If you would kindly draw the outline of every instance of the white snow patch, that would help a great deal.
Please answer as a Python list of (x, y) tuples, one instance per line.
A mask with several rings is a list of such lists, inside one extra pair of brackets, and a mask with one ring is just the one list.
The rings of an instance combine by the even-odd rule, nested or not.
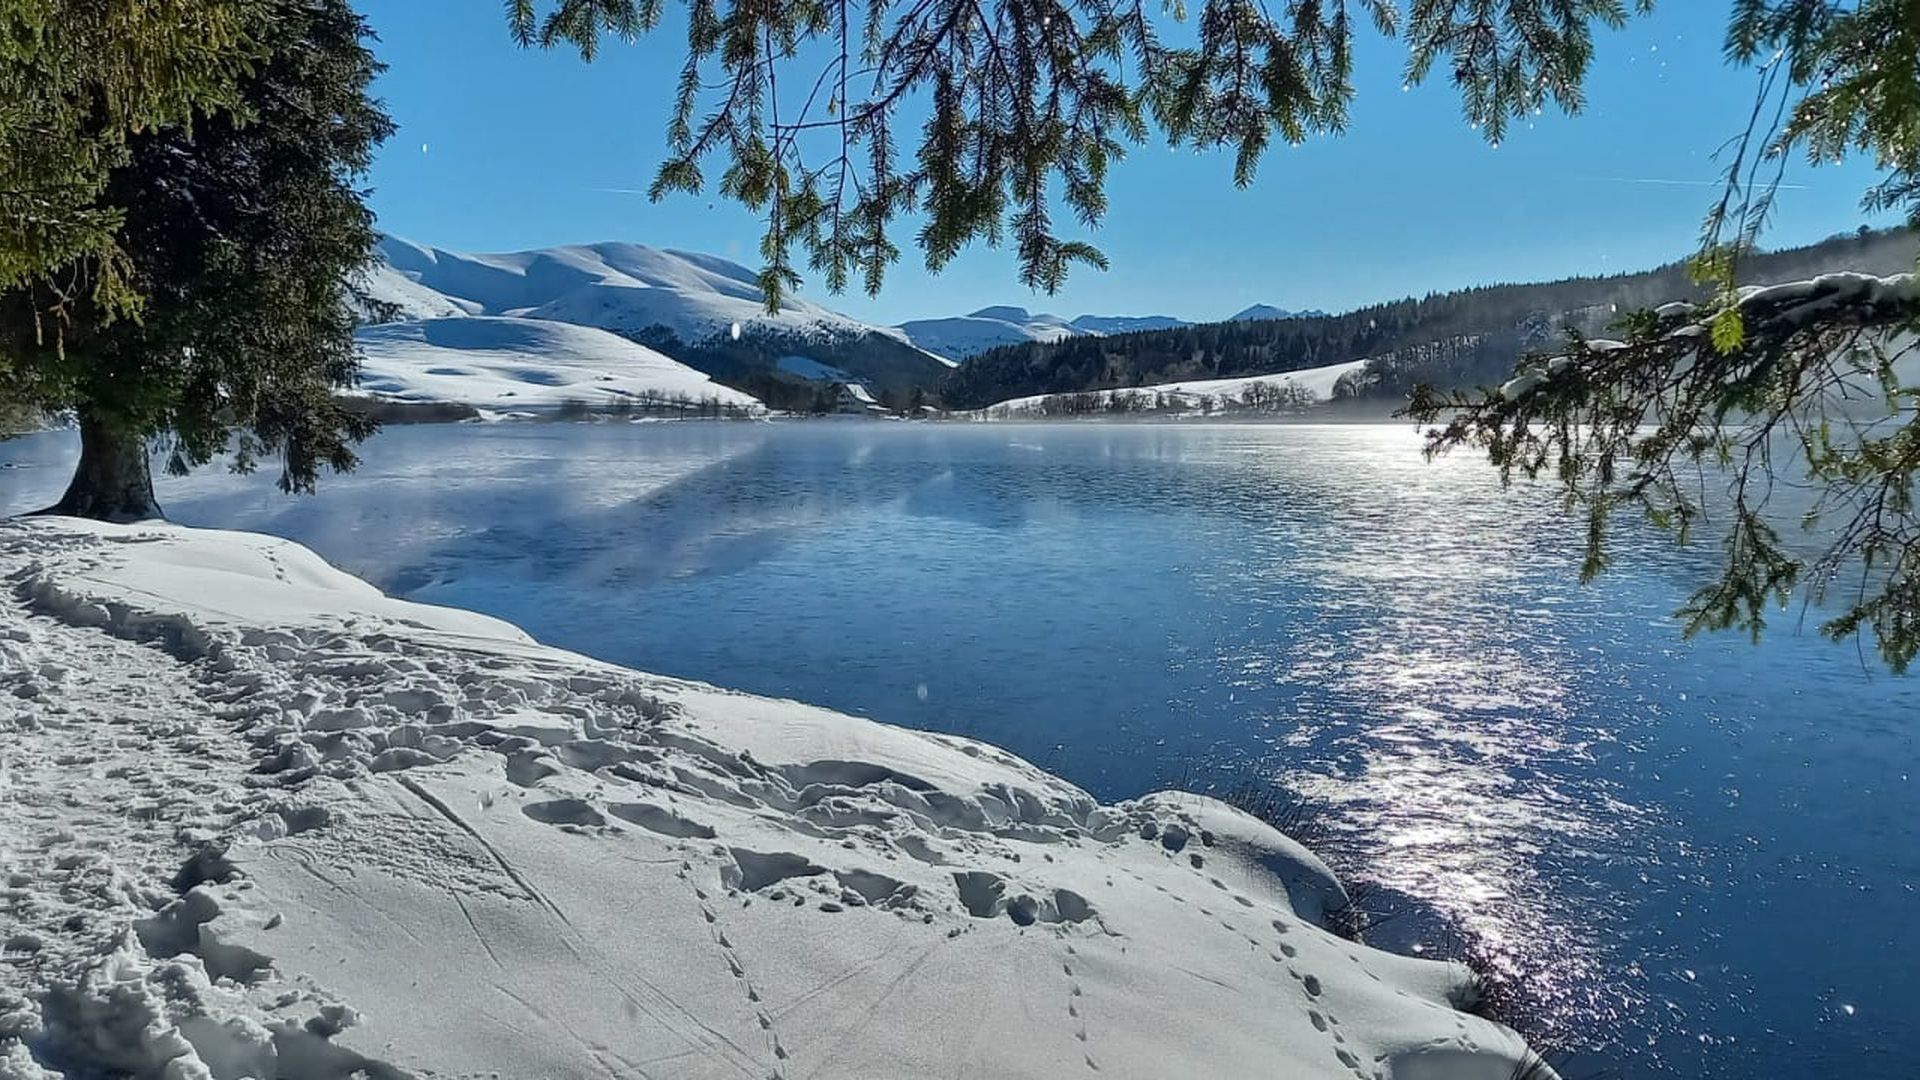
[(994, 746), (623, 669), (539, 645), (497, 619), (388, 599), (286, 540), (152, 524), (120, 526), (44, 518), (0, 523), (0, 825), (12, 902), (0, 908), (0, 1075), (292, 1079), (494, 1075), (510, 1077), (1216, 1076), (1509, 1078), (1524, 1049), (1512, 1032), (1456, 1010), (1472, 993), (1463, 967), (1385, 954), (1334, 936), (1318, 924), (1346, 893), (1320, 860), (1269, 826), (1209, 798), (1168, 792), (1110, 806)]

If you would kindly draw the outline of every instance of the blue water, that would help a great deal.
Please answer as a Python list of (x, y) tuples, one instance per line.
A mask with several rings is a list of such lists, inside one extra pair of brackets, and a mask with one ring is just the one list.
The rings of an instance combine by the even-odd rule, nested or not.
[[(266, 479), (207, 473), (161, 485), (176, 520), (290, 535), (396, 593), (501, 614), (549, 642), (626, 664), (995, 741), (1112, 800), (1173, 783), (1229, 785), (1256, 774), (1298, 791), (1318, 808), (1311, 829), (1352, 874), (1384, 885), (1381, 905), (1413, 912), (1378, 933), (1402, 947), (1446, 951), (1445, 922), (1462, 928), (1520, 981), (1539, 1025), (1570, 1045), (1569, 1076), (1899, 1078), (1920, 1077), (1920, 784), (1920, 682), (1888, 676), (1856, 647), (1826, 642), (1787, 613), (1760, 647), (1734, 636), (1684, 641), (1669, 617), (1703, 564), (1627, 530), (1614, 572), (1591, 587), (1575, 583), (1580, 533), (1541, 491), (1507, 491), (1475, 460), (1421, 461), (1414, 433), (1400, 427), (986, 427), (821, 423), (397, 427), (366, 446), (364, 469), (306, 500), (281, 497)], [(0, 513), (51, 500), (71, 462), (71, 437), (55, 434), (1, 445)]]

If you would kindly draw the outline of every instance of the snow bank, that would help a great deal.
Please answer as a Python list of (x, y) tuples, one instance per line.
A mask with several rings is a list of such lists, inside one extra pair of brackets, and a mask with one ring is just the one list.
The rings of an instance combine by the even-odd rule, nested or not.
[(1383, 954), (1321, 929), (1346, 893), (1320, 860), (1269, 826), (1209, 798), (1168, 792), (1110, 806), (994, 746), (621, 669), (537, 644), (497, 619), (388, 599), (290, 542), (247, 534), (40, 519), (0, 523), (0, 821), (10, 902), (0, 910), (0, 1076), (277, 1077), (859, 1077), (1264, 1076), (1509, 1080), (1525, 1050), (1512, 1032), (1456, 1010), (1472, 993), (1463, 967)]
[(623, 402), (655, 404), (709, 402), (736, 409), (760, 410), (760, 402), (751, 396), (713, 382), (707, 375), (643, 346), (598, 328), (542, 320), (498, 317), (456, 317), (361, 327), (354, 337), (363, 357), (358, 389), (379, 398), (415, 402), (452, 402), (490, 408), (551, 407), (574, 401), (597, 407)]
[(1223, 379), (1187, 381), (1091, 392), (1087, 395), (1064, 394), (1031, 396), (1011, 399), (960, 415), (984, 420), (1026, 419), (1046, 415), (1049, 399), (1089, 396), (1099, 409), (1118, 395), (1133, 395), (1144, 401), (1163, 399), (1171, 412), (1207, 411), (1246, 406), (1249, 395), (1255, 388), (1297, 392), (1314, 403), (1330, 400), (1341, 376), (1362, 370), (1368, 361), (1364, 359), (1275, 374)]

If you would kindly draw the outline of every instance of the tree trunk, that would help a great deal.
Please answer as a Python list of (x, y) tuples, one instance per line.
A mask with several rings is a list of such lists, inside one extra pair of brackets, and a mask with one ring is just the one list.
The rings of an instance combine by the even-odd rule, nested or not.
[(163, 517), (153, 492), (147, 439), (84, 409), (79, 413), (81, 455), (73, 478), (62, 500), (42, 513), (124, 522)]

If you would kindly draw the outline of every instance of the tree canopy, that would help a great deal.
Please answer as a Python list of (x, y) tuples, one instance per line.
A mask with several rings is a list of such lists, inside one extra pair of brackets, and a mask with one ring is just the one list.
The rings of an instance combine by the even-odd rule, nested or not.
[[(896, 236), (903, 217), (919, 221), (913, 240), (935, 272), (971, 243), (1012, 244), (1023, 284), (1053, 292), (1076, 264), (1105, 267), (1101, 251), (1056, 222), (1056, 198), (1084, 231), (1106, 214), (1105, 180), (1112, 165), (1156, 131), (1172, 145), (1232, 150), (1234, 182), (1246, 186), (1269, 145), (1344, 130), (1352, 98), (1353, 41), (1366, 27), (1407, 41), (1406, 81), (1419, 82), (1442, 70), (1459, 89), (1466, 119), (1497, 143), (1509, 122), (1551, 104), (1577, 110), (1598, 27), (1617, 26), (1652, 0), (1288, 0), (1203, 0), (1193, 13), (1177, 0), (868, 0), (859, 6), (842, 0), (687, 0), (687, 44), (675, 110), (666, 130), (671, 152), (656, 174), (651, 194), (702, 190), (716, 166), (720, 192), (764, 214), (761, 285), (771, 308), (800, 279), (794, 251), (837, 293), (857, 274), (872, 293), (901, 253)], [(658, 27), (665, 0), (506, 0), (511, 30), (524, 45), (574, 46), (591, 59), (605, 36), (630, 39)]]
[(261, 57), (262, 0), (0, 0), (0, 290), (35, 280), (52, 306), (45, 314), (57, 320), (67, 302), (84, 296), (119, 313), (132, 313), (140, 301), (125, 281), (128, 265), (118, 237), (123, 210), (100, 201), (111, 170), (126, 160), (127, 142), (135, 133), (189, 123), (194, 117), (237, 105), (237, 82)]
[(1758, 65), (1759, 85), (1748, 126), (1728, 157), (1725, 192), (1708, 214), (1695, 274), (1716, 291), (1705, 304), (1675, 303), (1632, 313), (1619, 325), (1619, 339), (1589, 340), (1577, 334), (1496, 390), (1416, 393), (1408, 413), (1430, 427), (1429, 454), (1467, 446), (1483, 450), (1503, 477), (1550, 477), (1587, 521), (1587, 577), (1606, 568), (1614, 514), (1626, 509), (1685, 543), (1706, 532), (1720, 540), (1719, 572), (1681, 610), (1688, 630), (1743, 628), (1756, 636), (1795, 595), (1830, 605), (1821, 628), (1836, 639), (1869, 632), (1884, 660), (1898, 672), (1920, 655), (1920, 524), (1914, 496), (1920, 465), (1920, 291), (1914, 275), (1837, 274), (1773, 288), (1741, 288), (1741, 269), (1766, 227), (1783, 167), (1795, 155), (1828, 162), (1858, 153), (1872, 157), (1884, 176), (1863, 201), (1868, 210), (1900, 209), (1920, 225), (1920, 0), (1864, 0), (1847, 8), (1821, 0), (1737, 0), (1727, 44), (1730, 59)]
[[(366, 92), (379, 67), (365, 45), (366, 27), (344, 0), (270, 0), (252, 33), (263, 54), (234, 85), (234, 107), (123, 137), (123, 153), (82, 213), (112, 223), (124, 285), (140, 302), (133, 318), (117, 296), (67, 291), (63, 273), (35, 276), (0, 290), (0, 353), (13, 359), (0, 373), (0, 395), (50, 411), (73, 410), (80, 422), (83, 452), (74, 483), (57, 509), (93, 516), (136, 517), (155, 512), (146, 461), (150, 436), (171, 438), (170, 467), (179, 472), (231, 450), (236, 468), (249, 469), (268, 452), (282, 456), (281, 487), (308, 490), (320, 466), (351, 467), (351, 442), (369, 429), (333, 397), (354, 373), (353, 316), (341, 293), (345, 279), (367, 261), (375, 237), (356, 183), (391, 124)], [(61, 333), (45, 333), (47, 311), (59, 310)], [(96, 120), (104, 131), (118, 122), (104, 115)]]

